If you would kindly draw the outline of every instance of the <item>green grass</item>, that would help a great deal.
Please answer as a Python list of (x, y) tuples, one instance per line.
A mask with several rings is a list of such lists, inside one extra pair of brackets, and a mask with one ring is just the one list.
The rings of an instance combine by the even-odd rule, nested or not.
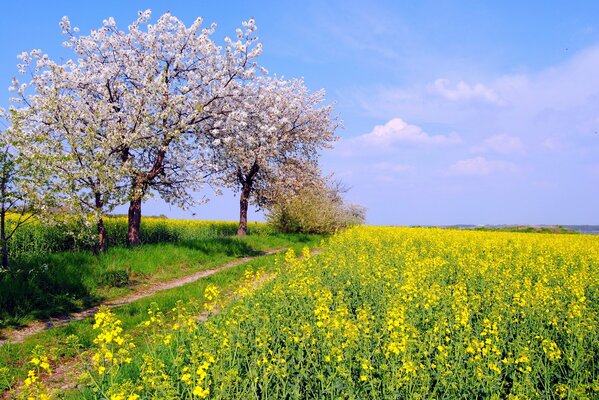
[(179, 243), (150, 244), (131, 249), (124, 247), (114, 247), (98, 257), (88, 251), (55, 253), (47, 256), (30, 258), (13, 269), (0, 275), (0, 328), (17, 327), (29, 322), (63, 314), (92, 306), (102, 300), (118, 297), (135, 290), (136, 286), (151, 281), (164, 281), (208, 269), (240, 257), (257, 255), (266, 250), (286, 247), (291, 244), (311, 240), (311, 236), (274, 234), (268, 235), (257, 234), (239, 238), (234, 236), (183, 241)]
[[(190, 284), (160, 292), (152, 296), (114, 309), (115, 314), (122, 320), (124, 329), (135, 336), (137, 341), (141, 343), (143, 339), (135, 327), (147, 318), (147, 309), (154, 302), (163, 310), (171, 309), (179, 300), (186, 302), (192, 299), (200, 300), (206, 286), (210, 284), (218, 286), (224, 291), (234, 287), (244, 276), (245, 270), (263, 268), (273, 270), (275, 255), (261, 257), (220, 272)], [(25, 377), (28, 369), (27, 362), (36, 346), (40, 346), (56, 358), (73, 357), (73, 346), (67, 343), (67, 338), (71, 335), (77, 335), (83, 351), (92, 345), (95, 333), (92, 329), (93, 319), (74, 321), (63, 327), (52, 329), (29, 337), (22, 343), (0, 346), (0, 369), (7, 366), (8, 372), (5, 380), (0, 375), (0, 391)], [(221, 260), (212, 262), (212, 267), (222, 264), (236, 257), (247, 255), (245, 251), (256, 253), (270, 248), (290, 247), (299, 252), (305, 246), (313, 248), (319, 245), (322, 239), (320, 235), (256, 235), (240, 239), (224, 237), (219, 245), (216, 241), (203, 250), (186, 247), (173, 247), (177, 253), (171, 253), (171, 257), (177, 254), (187, 254), (190, 258), (185, 261), (194, 260), (202, 254), (207, 257), (206, 251), (224, 246), (210, 256), (212, 260)], [(133, 262), (135, 270), (150, 274), (159, 271), (166, 277), (173, 277), (181, 273), (172, 271), (160, 261), (174, 260), (167, 255), (158, 254), (169, 246), (143, 246), (132, 251), (125, 249), (114, 249), (96, 261), (104, 266), (108, 265), (106, 259), (119, 260), (122, 264)], [(121, 251), (125, 255), (116, 257)], [(195, 251), (192, 255), (186, 251)], [(174, 268), (180, 264), (171, 264)], [(140, 260), (147, 260), (143, 264)], [(239, 243), (246, 244), (247, 248)]]
[[(17, 230), (9, 242), (9, 256), (11, 261), (17, 261), (58, 252), (88, 250), (92, 249), (96, 239), (94, 226), (85, 227), (75, 221), (62, 224), (47, 224), (34, 218)], [(178, 243), (208, 238), (219, 238), (236, 234), (238, 223), (231, 221), (179, 220), (162, 217), (152, 217), (144, 216), (141, 225), (140, 238), (142, 243), (146, 244), (169, 243)], [(125, 216), (106, 217), (104, 222), (108, 237), (108, 247), (124, 246), (126, 242), (128, 224)], [(271, 232), (271, 228), (265, 223), (252, 222), (248, 224), (248, 230), (250, 234), (263, 234)], [(16, 215), (9, 214), (7, 220), (9, 229), (15, 221)]]

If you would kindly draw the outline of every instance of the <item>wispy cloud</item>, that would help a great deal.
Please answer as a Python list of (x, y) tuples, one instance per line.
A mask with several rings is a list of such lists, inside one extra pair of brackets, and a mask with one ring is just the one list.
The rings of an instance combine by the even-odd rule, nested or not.
[(460, 160), (450, 166), (449, 167), (446, 172), (447, 175), (462, 176), (485, 176), (497, 173), (513, 173), (518, 171), (519, 169), (516, 164), (509, 162), (497, 160), (489, 160), (481, 156), (473, 158)]
[(559, 148), (560, 146), (560, 141), (557, 139), (553, 137), (548, 137), (550, 138), (545, 138), (542, 143), (542, 145), (545, 149), (550, 150), (555, 150)]
[(499, 134), (486, 138), (479, 144), (471, 147), (471, 152), (476, 153), (495, 153), (507, 155), (514, 154), (523, 154), (526, 152), (524, 144), (520, 138), (516, 136), (512, 136), (505, 134)]
[[(535, 72), (499, 75), (481, 80), (472, 80), (467, 77), (451, 80), (439, 78), (430, 83), (414, 84), (410, 86), (375, 86), (353, 89), (345, 95), (354, 99), (354, 104), (376, 119), (401, 115), (404, 119), (418, 123), (430, 121), (461, 133), (480, 131), (482, 127), (491, 127), (526, 140), (530, 144), (537, 143), (541, 145), (545, 138), (550, 137), (565, 144), (599, 130), (599, 121), (597, 117), (597, 105), (599, 101), (599, 45), (583, 50), (561, 63)], [(449, 71), (443, 74), (456, 75)]]
[(506, 104), (494, 90), (480, 83), (473, 84), (469, 84), (463, 81), (459, 81), (453, 86), (448, 79), (440, 78), (428, 86), (428, 91), (442, 97), (448, 101), (455, 102), (480, 101), (497, 105)]

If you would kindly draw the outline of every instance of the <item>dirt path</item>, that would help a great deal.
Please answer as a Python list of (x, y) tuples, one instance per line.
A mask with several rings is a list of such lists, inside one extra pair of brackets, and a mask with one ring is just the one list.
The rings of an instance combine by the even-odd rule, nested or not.
[[(53, 370), (51, 375), (44, 374), (40, 379), (44, 382), (44, 385), (51, 390), (63, 392), (76, 388), (78, 384), (77, 376), (79, 375), (82, 369), (82, 361), (79, 356), (61, 360), (58, 364), (52, 366)], [(202, 323), (206, 322), (210, 316), (218, 315), (225, 306), (239, 297), (238, 295), (234, 295), (232, 291), (228, 291), (224, 296), (217, 308), (209, 311), (205, 310), (201, 312), (196, 318)], [(259, 281), (255, 282), (253, 286), (254, 291), (258, 289), (275, 277), (276, 273), (269, 273), (262, 276)], [(9, 396), (14, 395), (14, 392), (5, 391), (0, 397), (1, 400), (6, 400), (10, 398)]]
[(217, 268), (201, 271), (165, 282), (151, 283), (144, 286), (134, 292), (119, 298), (103, 302), (91, 308), (64, 316), (52, 318), (45, 321), (38, 321), (28, 324), (21, 328), (16, 330), (5, 332), (0, 332), (0, 346), (9, 343), (19, 343), (23, 341), (28, 337), (41, 332), (58, 327), (62, 327), (72, 321), (81, 320), (94, 315), (102, 305), (112, 308), (122, 306), (153, 295), (159, 292), (188, 284), (222, 271), (256, 259), (264, 256), (281, 253), (287, 249), (283, 248), (281, 249), (269, 250), (257, 256), (240, 258), (227, 263)]

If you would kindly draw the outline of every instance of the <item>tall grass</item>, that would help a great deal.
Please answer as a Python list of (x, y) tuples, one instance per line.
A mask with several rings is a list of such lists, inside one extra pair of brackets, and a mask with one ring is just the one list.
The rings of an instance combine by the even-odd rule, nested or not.
[(75, 240), (82, 235), (71, 235), (65, 227), (48, 226), (36, 221), (23, 226), (10, 241), (11, 268), (7, 271), (0, 271), (0, 327), (15, 326), (33, 320), (66, 313), (91, 306), (104, 298), (126, 294), (132, 286), (150, 280), (166, 280), (212, 267), (237, 257), (255, 255), (264, 250), (288, 245), (289, 239), (279, 235), (267, 235), (268, 229), (264, 223), (250, 223), (251, 235), (245, 238), (234, 238), (237, 227), (236, 222), (218, 221), (173, 220), (165, 218), (145, 218), (142, 222), (142, 246), (132, 249), (124, 248), (127, 225), (126, 217), (110, 217), (105, 223), (109, 233), (110, 245), (107, 252), (95, 257), (90, 250), (92, 241)]
[[(63, 225), (48, 225), (38, 221), (33, 221), (17, 229), (9, 244), (9, 259), (14, 260), (26, 260), (33, 257), (38, 257), (57, 252), (70, 251), (90, 250), (94, 243), (94, 232), (73, 224)], [(187, 241), (228, 236), (237, 233), (237, 222), (227, 221), (175, 220), (162, 217), (143, 217), (141, 231), (141, 241), (145, 244), (168, 243), (177, 243)], [(127, 217), (106, 217), (105, 224), (108, 235), (108, 246), (118, 246), (125, 245), (127, 230)], [(264, 233), (269, 230), (265, 223), (250, 223), (249, 227), (250, 233)], [(10, 215), (8, 221), (9, 225), (11, 221)]]

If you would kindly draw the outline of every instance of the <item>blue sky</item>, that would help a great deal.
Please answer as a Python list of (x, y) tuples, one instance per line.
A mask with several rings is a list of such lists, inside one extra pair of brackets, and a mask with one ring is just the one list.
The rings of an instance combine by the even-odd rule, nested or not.
[[(599, 2), (506, 1), (502, 2), (412, 1), (265, 2), (255, 1), (120, 1), (93, 2), (73, 1), (46, 1), (12, 2), (3, 4), (0, 34), (4, 38), (0, 55), (0, 87), (6, 90), (0, 98), (0, 106), (8, 107), (10, 78), (16, 74), (17, 53), (38, 47), (55, 59), (70, 56), (61, 46), (63, 39), (57, 23), (64, 14), (84, 33), (101, 25), (102, 20), (112, 15), (123, 29), (136, 17), (138, 10), (151, 8), (155, 18), (168, 10), (189, 24), (198, 16), (218, 24), (216, 38), (232, 35), (243, 20), (255, 17), (264, 52), (260, 62), (271, 72), (288, 77), (303, 77), (312, 89), (325, 88), (344, 124), (334, 149), (324, 153), (321, 164), (353, 187), (346, 197), (368, 207), (368, 223), (401, 225), (515, 223), (574, 224), (599, 224)], [(236, 199), (231, 192), (193, 210), (198, 219), (235, 219), (238, 215)], [(144, 205), (144, 213), (182, 217), (192, 215), (154, 200)], [(250, 217), (260, 219), (259, 213)]]

